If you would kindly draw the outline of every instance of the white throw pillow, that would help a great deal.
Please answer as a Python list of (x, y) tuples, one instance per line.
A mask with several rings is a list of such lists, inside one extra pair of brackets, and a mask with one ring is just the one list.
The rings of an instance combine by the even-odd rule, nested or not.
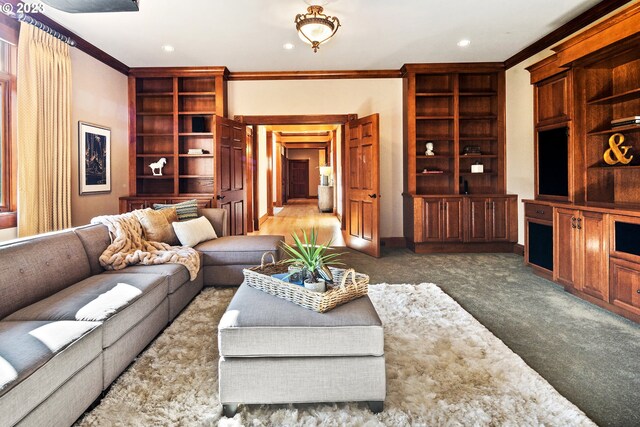
[(212, 225), (206, 217), (203, 216), (196, 219), (180, 222), (173, 222), (172, 225), (176, 235), (183, 246), (193, 247), (194, 246), (201, 242), (209, 240), (216, 239), (217, 235)]

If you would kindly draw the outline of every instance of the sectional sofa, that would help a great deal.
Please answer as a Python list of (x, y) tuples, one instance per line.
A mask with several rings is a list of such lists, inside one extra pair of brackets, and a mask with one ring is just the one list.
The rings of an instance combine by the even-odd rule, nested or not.
[(239, 285), (243, 280), (242, 269), (259, 263), (263, 253), (269, 251), (279, 260), (281, 236), (228, 236), (226, 211), (219, 209), (203, 209), (200, 213), (211, 222), (219, 238), (201, 243), (195, 247), (201, 254), (201, 267), (196, 279), (190, 282), (188, 270), (178, 263), (147, 266), (131, 266), (119, 271), (105, 271), (97, 259), (110, 243), (109, 233), (104, 225), (92, 225), (0, 244), (0, 427), (13, 426), (71, 425), (127, 367), (134, 359), (180, 312), (207, 285)]

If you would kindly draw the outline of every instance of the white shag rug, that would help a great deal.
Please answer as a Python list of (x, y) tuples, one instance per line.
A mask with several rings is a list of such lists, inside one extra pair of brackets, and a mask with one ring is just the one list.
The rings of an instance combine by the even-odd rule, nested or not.
[(119, 378), (99, 405), (77, 423), (82, 426), (367, 426), (595, 426), (577, 407), (562, 396), (518, 356), (434, 284), (396, 285), (379, 284), (369, 286), (369, 294), (384, 324), (387, 389), (384, 412), (372, 414), (364, 403), (242, 406), (234, 419), (223, 418), (218, 396), (217, 365), (217, 324), (234, 293), (232, 289), (205, 289), (191, 304)]

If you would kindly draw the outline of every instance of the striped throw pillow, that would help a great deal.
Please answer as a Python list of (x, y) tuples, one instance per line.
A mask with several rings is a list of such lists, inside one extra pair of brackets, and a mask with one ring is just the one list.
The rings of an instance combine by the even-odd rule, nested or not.
[(166, 208), (175, 207), (178, 219), (178, 221), (184, 221), (194, 219), (198, 217), (198, 209), (197, 200), (193, 199), (175, 204), (153, 204), (154, 209), (158, 210)]

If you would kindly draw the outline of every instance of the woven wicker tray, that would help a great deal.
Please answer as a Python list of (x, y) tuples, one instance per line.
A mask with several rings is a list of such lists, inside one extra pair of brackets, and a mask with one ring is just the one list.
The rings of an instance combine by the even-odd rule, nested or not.
[[(326, 312), (340, 305), (367, 294), (368, 289), (369, 275), (358, 273), (351, 269), (343, 269), (330, 267), (336, 284), (325, 292), (314, 292), (298, 285), (292, 284), (270, 276), (274, 274), (287, 273), (289, 264), (283, 261), (275, 262), (272, 253), (265, 253), (262, 258), (261, 266), (243, 270), (246, 283), (250, 286), (275, 296), (289, 301), (308, 309), (318, 312)], [(265, 257), (268, 254), (272, 256), (272, 263), (265, 263)]]

